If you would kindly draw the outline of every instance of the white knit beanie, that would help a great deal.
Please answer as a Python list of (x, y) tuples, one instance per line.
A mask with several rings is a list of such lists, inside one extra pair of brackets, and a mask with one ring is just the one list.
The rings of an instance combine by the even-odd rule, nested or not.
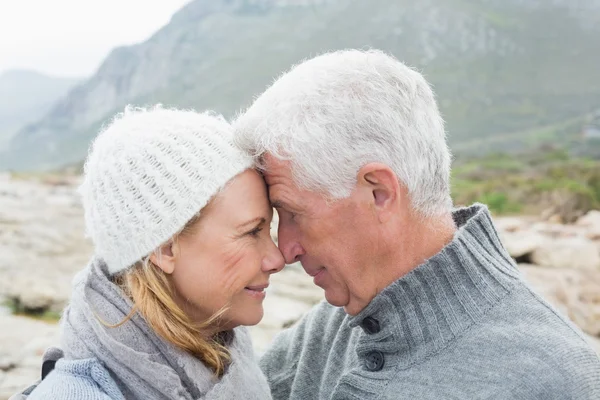
[(221, 117), (206, 113), (168, 109), (157, 106), (151, 109), (127, 108), (114, 119), (95, 139), (84, 167), (84, 181), (79, 189), (84, 207), (87, 234), (93, 241), (96, 255), (104, 260), (111, 274), (122, 271), (151, 253), (182, 230), (188, 221), (193, 217), (234, 177), (252, 166), (252, 160), (233, 146), (232, 132), (228, 123)]

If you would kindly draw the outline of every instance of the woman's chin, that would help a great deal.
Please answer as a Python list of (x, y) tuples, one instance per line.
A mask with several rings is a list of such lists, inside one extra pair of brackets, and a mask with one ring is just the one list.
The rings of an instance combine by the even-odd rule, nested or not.
[(260, 310), (254, 310), (251, 312), (245, 312), (240, 318), (235, 320), (236, 325), (251, 326), (258, 325), (256, 324), (260, 323), (264, 315), (264, 311), (261, 306)]

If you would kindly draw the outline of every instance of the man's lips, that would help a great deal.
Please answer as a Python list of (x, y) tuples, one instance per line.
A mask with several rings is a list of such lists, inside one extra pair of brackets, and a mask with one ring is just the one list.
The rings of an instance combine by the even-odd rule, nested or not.
[(325, 275), (325, 268), (320, 268), (314, 276), (313, 274), (313, 283), (318, 286), (323, 287), (324, 283), (325, 285), (324, 279)]
[(309, 276), (314, 277), (324, 270), (326, 268), (322, 267), (312, 271), (314, 270), (309, 270), (305, 268), (305, 271)]
[(322, 267), (314, 271), (306, 271), (308, 275), (312, 277), (315, 284), (316, 284), (320, 283), (320, 279), (319, 279), (323, 274), (325, 270), (326, 269)]

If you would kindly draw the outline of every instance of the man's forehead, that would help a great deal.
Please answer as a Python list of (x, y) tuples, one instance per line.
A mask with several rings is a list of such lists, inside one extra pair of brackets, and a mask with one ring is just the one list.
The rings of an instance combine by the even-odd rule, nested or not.
[(278, 183), (284, 183), (279, 181), (291, 180), (291, 175), (290, 162), (288, 161), (280, 160), (270, 155), (266, 155), (263, 159), (263, 163), (264, 167), (263, 174), (266, 182), (269, 186)]
[(264, 165), (276, 168), (287, 167), (289, 167), (290, 161), (288, 160), (283, 160), (277, 157), (276, 157), (270, 153), (266, 153), (261, 157)]
[(263, 174), (264, 179), (267, 185), (269, 195), (272, 196), (283, 191), (294, 191), (296, 188), (294, 183), (292, 179), (288, 179), (285, 174), (281, 174), (276, 169), (271, 171), (264, 171)]
[(293, 202), (294, 206), (298, 201), (297, 195), (299, 190), (292, 177), (289, 161), (283, 161), (271, 156), (269, 160), (265, 159), (263, 175), (268, 187), (268, 195), (272, 206), (277, 209), (287, 209), (291, 208)]
[(288, 192), (291, 196), (290, 189), (289, 188), (279, 182), (275, 181), (268, 185), (268, 195), (271, 206), (276, 209), (289, 209), (291, 204), (287, 201), (289, 197)]

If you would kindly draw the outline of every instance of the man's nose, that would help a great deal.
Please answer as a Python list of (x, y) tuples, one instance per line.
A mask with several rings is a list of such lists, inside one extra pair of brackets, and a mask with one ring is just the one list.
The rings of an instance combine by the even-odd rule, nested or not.
[(280, 222), (278, 232), (278, 245), (280, 250), (284, 257), (286, 264), (291, 264), (295, 262), (300, 261), (300, 257), (305, 254), (304, 250), (298, 239), (297, 234), (293, 230), (288, 228), (285, 223)]

